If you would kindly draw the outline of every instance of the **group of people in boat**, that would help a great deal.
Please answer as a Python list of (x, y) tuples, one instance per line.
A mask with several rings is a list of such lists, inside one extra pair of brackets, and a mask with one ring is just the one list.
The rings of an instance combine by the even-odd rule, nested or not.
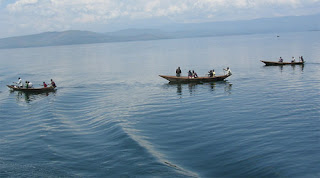
[(22, 80), (19, 76), (18, 80), (19, 81), (15, 83), (18, 84), (16, 86), (20, 88), (33, 88), (33, 84), (29, 81), (25, 81), (25, 84), (23, 84)]
[[(189, 70), (188, 73), (188, 78), (198, 78), (198, 76), (197, 74), (193, 69), (191, 73), (191, 70)], [(182, 72), (181, 73), (181, 69), (179, 66), (176, 70), (176, 76), (179, 77), (180, 77)]]
[[(17, 84), (16, 86), (20, 88), (24, 88), (28, 89), (29, 88), (33, 88), (33, 84), (29, 81), (25, 81), (25, 82), (24, 86), (22, 80), (19, 76), (18, 80), (19, 81), (15, 83)], [(54, 82), (52, 78), (50, 81), (51, 86), (55, 88), (56, 86), (55, 82)], [(45, 89), (47, 87), (48, 85), (48, 83), (47, 85), (44, 81), (42, 85)]]
[(189, 70), (188, 73), (188, 77), (191, 78), (198, 78), (198, 76), (197, 74), (193, 69), (191, 73), (191, 70)]
[[(193, 69), (191, 73), (191, 70), (189, 70), (188, 73), (188, 78), (198, 78), (198, 76), (197, 74)], [(208, 70), (208, 77), (215, 77), (215, 72), (214, 70), (210, 70), (209, 72)], [(179, 66), (176, 70), (176, 76), (179, 77), (180, 77), (182, 72), (181, 73), (181, 69)], [(230, 76), (231, 75), (232, 75), (231, 71), (229, 67), (226, 67), (228, 68), (222, 70), (226, 71), (226, 75)]]
[(208, 70), (208, 76), (210, 77), (214, 77), (215, 75), (215, 71), (214, 70), (210, 70), (209, 72)]
[[(189, 70), (188, 73), (188, 78), (198, 78), (198, 76), (197, 74), (193, 69), (191, 73), (191, 70)], [(180, 77), (182, 72), (181, 73), (181, 69), (179, 66), (176, 70), (176, 76), (179, 77)]]
[(25, 88), (33, 88), (33, 84), (29, 81), (25, 81)]
[[(299, 56), (299, 62), (304, 62), (303, 56)], [(296, 62), (295, 57), (292, 57), (291, 63), (292, 63)], [(283, 62), (283, 58), (281, 57), (280, 57), (278, 62)]]

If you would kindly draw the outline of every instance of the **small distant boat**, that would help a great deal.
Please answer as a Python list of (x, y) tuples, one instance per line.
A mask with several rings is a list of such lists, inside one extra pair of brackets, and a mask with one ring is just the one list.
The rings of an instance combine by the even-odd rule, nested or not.
[(273, 66), (278, 65), (276, 66), (283, 65), (302, 65), (306, 62), (279, 62), (269, 61), (265, 61), (261, 60), (261, 62), (265, 63), (266, 66)]
[(6, 86), (15, 91), (31, 92), (47, 92), (54, 91), (55, 87), (51, 86), (50, 87), (34, 88), (21, 88), (14, 85), (8, 85)]
[(176, 83), (197, 83), (209, 82), (222, 81), (228, 77), (231, 75), (225, 75), (210, 77), (202, 77), (192, 78), (185, 76), (178, 77), (176, 76), (158, 75), (161, 77), (168, 80), (168, 81)]

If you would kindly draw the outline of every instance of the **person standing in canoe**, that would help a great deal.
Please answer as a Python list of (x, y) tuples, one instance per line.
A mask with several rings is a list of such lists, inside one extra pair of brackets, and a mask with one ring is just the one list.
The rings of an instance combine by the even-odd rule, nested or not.
[(226, 68), (228, 69), (222, 69), (224, 70), (228, 73), (225, 75), (231, 76), (232, 75), (231, 71), (229, 67)]
[(300, 61), (300, 62), (304, 62), (303, 56), (301, 56), (299, 57)]
[(56, 86), (55, 82), (51, 79), (51, 86), (55, 88)]
[(181, 76), (181, 70), (179, 66), (176, 70), (176, 76), (179, 77)]

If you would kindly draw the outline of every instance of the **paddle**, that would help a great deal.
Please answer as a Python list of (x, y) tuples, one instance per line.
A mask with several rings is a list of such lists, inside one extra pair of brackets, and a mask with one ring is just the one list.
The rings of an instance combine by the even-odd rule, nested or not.
[[(11, 83), (18, 84), (17, 82), (13, 82)], [(18, 85), (14, 85), (12, 86), (18, 87)]]

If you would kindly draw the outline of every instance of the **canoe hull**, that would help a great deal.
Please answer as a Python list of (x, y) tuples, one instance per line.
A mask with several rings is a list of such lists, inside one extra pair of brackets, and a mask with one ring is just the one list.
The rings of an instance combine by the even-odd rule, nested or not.
[(281, 65), (279, 66), (284, 65), (302, 65), (305, 63), (303, 62), (280, 62), (266, 61), (262, 61), (261, 59), (261, 62), (265, 63), (266, 66), (277, 66)]
[(222, 81), (226, 79), (230, 75), (224, 75), (212, 77), (205, 77), (191, 78), (183, 76), (179, 77), (174, 76), (160, 75), (159, 76), (161, 77), (168, 80), (169, 82), (176, 83), (200, 83), (209, 82)]
[(7, 85), (7, 87), (8, 87), (14, 91), (18, 91), (29, 92), (47, 92), (54, 91), (55, 89), (55, 87), (49, 86), (51, 87), (39, 88), (20, 88), (14, 85)]

